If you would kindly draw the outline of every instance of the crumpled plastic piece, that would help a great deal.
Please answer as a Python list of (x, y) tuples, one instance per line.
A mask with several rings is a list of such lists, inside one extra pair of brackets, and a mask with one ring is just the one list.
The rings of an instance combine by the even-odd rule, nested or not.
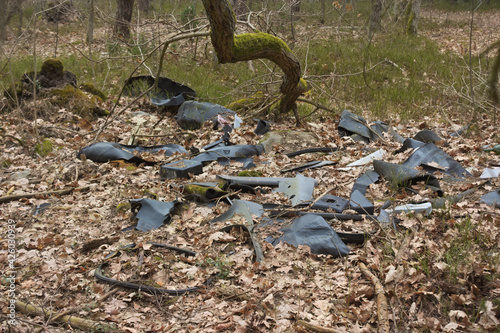
[(311, 209), (325, 210), (325, 211), (329, 209), (333, 210), (334, 212), (341, 213), (348, 208), (349, 202), (349, 201), (343, 198), (336, 196), (328, 194), (326, 194), (320, 198), (312, 205)]
[(295, 178), (288, 178), (284, 180), (279, 182), (278, 187), (275, 191), (283, 193), (287, 195), (291, 202), (294, 206), (301, 203), (309, 201), (313, 198), (313, 194), (315, 185), (315, 180), (311, 178), (304, 176), (298, 173)]
[(231, 116), (235, 115), (235, 112), (220, 105), (206, 102), (190, 101), (186, 101), (181, 105), (175, 118), (177, 122), (182, 129), (192, 130), (201, 128), (205, 122), (211, 120), (216, 127), (218, 123), (217, 121), (218, 115), (227, 116)]
[(292, 224), (289, 228), (281, 229), (283, 234), (280, 238), (267, 237), (266, 240), (274, 246), (278, 245), (279, 243), (284, 242), (296, 247), (300, 245), (305, 245), (310, 247), (312, 253), (319, 254), (326, 254), (331, 255), (334, 257), (342, 257), (348, 255), (350, 250), (326, 221), (320, 216), (312, 214), (307, 214), (293, 220)]
[(378, 121), (374, 122), (373, 126), (368, 126), (367, 121), (362, 117), (348, 111), (349, 110), (344, 110), (341, 115), (341, 118), (338, 127), (339, 133), (343, 136), (351, 136), (354, 140), (358, 141), (362, 141), (368, 143), (377, 139), (380, 137), (383, 137), (383, 133), (387, 132), (389, 128), (388, 124)]
[(124, 160), (130, 163), (140, 164), (145, 163), (151, 165), (156, 163), (154, 162), (149, 162), (133, 154), (134, 151), (140, 152), (157, 153), (164, 150), (166, 156), (170, 156), (177, 152), (178, 153), (187, 153), (187, 150), (183, 146), (175, 144), (169, 144), (158, 146), (130, 146), (117, 143), (103, 142), (99, 142), (83, 148), (76, 154), (79, 159), (82, 154), (88, 159), (98, 163), (105, 163), (112, 160)]
[[(450, 156), (434, 144), (432, 143), (427, 143), (415, 150), (415, 152), (401, 165), (411, 168), (422, 166), (425, 171), (432, 173), (437, 170), (441, 170), (443, 173), (457, 177), (462, 177), (471, 176), (471, 174)], [(431, 166), (434, 163), (438, 164), (443, 170)]]
[(259, 155), (263, 153), (263, 148), (261, 144), (253, 145), (237, 145), (227, 146), (218, 144), (214, 147), (198, 155), (190, 160), (202, 162), (218, 161), (220, 164), (224, 165), (228, 163), (232, 160), (241, 162), (245, 164), (244, 168), (252, 167), (253, 161), (252, 156)]
[(434, 132), (430, 130), (422, 130), (415, 135), (413, 139), (425, 143), (430, 143), (443, 142), (445, 141)]
[(374, 160), (373, 164), (375, 171), (383, 177), (387, 181), (395, 183), (399, 187), (407, 187), (411, 184), (413, 184), (420, 181), (424, 181), (427, 187), (431, 188), (434, 191), (440, 196), (442, 196), (443, 192), (440, 187), (439, 181), (437, 180), (435, 176), (426, 173), (422, 173), (410, 167), (403, 165), (395, 164), (378, 160)]
[(171, 218), (171, 214), (176, 206), (176, 202), (163, 202), (145, 198), (129, 200), (132, 212), (134, 213), (137, 220), (137, 224), (134, 228), (141, 231), (148, 231), (160, 228), (161, 226), (170, 222)]
[(490, 192), (486, 194), (481, 197), (480, 201), (486, 203), (486, 204), (494, 207), (495, 208), (500, 208), (500, 189), (497, 189), (497, 190)]
[(366, 199), (365, 194), (369, 186), (379, 180), (379, 174), (372, 170), (368, 170), (363, 174), (357, 178), (354, 184), (350, 195), (349, 208), (353, 209), (359, 213), (372, 215), (374, 212), (374, 207), (373, 203)]
[(500, 177), (500, 168), (498, 167), (494, 168), (485, 168), (482, 173), (480, 177), (482, 179), (495, 178)]
[[(152, 92), (152, 103), (158, 105), (165, 105), (170, 103), (170, 106), (174, 106), (181, 105), (184, 100), (190, 97), (196, 97), (196, 92), (189, 87), (164, 77), (158, 77), (158, 90)], [(125, 82), (124, 89), (124, 94), (128, 96), (137, 96), (139, 95), (154, 85), (155, 80), (152, 76), (146, 75), (136, 76), (129, 79)], [(170, 101), (171, 98), (175, 101)]]
[(363, 166), (370, 163), (374, 159), (378, 159), (383, 157), (386, 153), (384, 149), (380, 149), (362, 158), (347, 165), (346, 167), (352, 167)]
[(215, 218), (210, 222), (212, 223), (224, 221), (231, 218), (236, 214), (242, 216), (246, 219), (249, 224), (253, 224), (252, 214), (260, 218), (264, 212), (263, 206), (257, 203), (252, 202), (243, 200), (234, 200), (232, 205), (226, 212)]
[(258, 123), (255, 130), (254, 131), (255, 134), (261, 136), (270, 131), (270, 124), (272, 124), (268, 121), (257, 119)]

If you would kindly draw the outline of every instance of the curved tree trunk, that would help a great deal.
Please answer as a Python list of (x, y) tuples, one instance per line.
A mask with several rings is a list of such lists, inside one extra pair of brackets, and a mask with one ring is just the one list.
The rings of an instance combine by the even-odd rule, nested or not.
[(278, 113), (286, 113), (294, 108), (297, 99), (301, 94), (307, 90), (307, 83), (301, 79), (301, 68), (300, 63), (296, 57), (284, 41), (277, 37), (262, 32), (256, 33), (250, 33), (235, 35), (235, 17), (228, 0), (203, 0), (203, 4), (208, 16), (211, 27), (211, 40), (217, 55), (220, 63), (231, 63), (264, 58), (270, 60), (278, 65), (283, 71), (285, 75), (280, 90), (283, 95), (277, 107)]

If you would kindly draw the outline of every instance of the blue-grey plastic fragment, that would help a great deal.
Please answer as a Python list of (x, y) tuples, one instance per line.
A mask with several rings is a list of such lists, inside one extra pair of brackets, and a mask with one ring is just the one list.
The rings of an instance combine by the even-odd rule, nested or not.
[[(151, 96), (159, 100), (171, 99), (176, 96), (182, 95), (186, 98), (196, 96), (196, 92), (189, 87), (165, 77), (158, 77), (157, 89), (151, 92)], [(126, 81), (123, 89), (126, 96), (137, 96), (144, 92), (152, 86), (154, 85), (155, 81), (154, 77), (147, 75), (140, 76), (136, 76), (131, 78)]]
[(486, 194), (481, 197), (480, 201), (485, 203), (495, 208), (500, 208), (500, 189), (497, 189), (497, 190), (490, 192)]
[(279, 182), (278, 187), (275, 191), (283, 193), (287, 195), (291, 202), (294, 206), (298, 204), (312, 200), (313, 196), (314, 188), (316, 184), (315, 180), (312, 178), (306, 177), (298, 173), (295, 178), (285, 178)]
[(192, 130), (201, 128), (206, 121), (212, 121), (214, 125), (217, 125), (217, 116), (219, 115), (226, 116), (235, 115), (235, 112), (220, 105), (206, 102), (190, 101), (186, 101), (181, 105), (175, 118), (181, 128)]
[(189, 178), (191, 174), (195, 175), (203, 173), (203, 166), (201, 162), (197, 161), (183, 159), (174, 162), (162, 165), (160, 169), (160, 177), (163, 179)]
[(244, 217), (251, 226), (253, 223), (252, 215), (256, 216), (261, 217), (264, 211), (263, 206), (259, 204), (253, 202), (242, 200), (234, 200), (232, 205), (226, 212), (215, 218), (210, 222), (212, 223), (224, 221), (231, 218), (236, 214)]
[(247, 158), (249, 158), (256, 155), (260, 155), (263, 151), (262, 145), (259, 144), (255, 145), (234, 145), (230, 146), (220, 145), (216, 145), (215, 147), (208, 150), (195, 156), (192, 160), (202, 162), (208, 162), (215, 161), (224, 162), (224, 161), (228, 162), (232, 160), (238, 160), (244, 163), (248, 163), (252, 160)]
[(176, 153), (187, 153), (187, 150), (183, 146), (175, 144), (169, 144), (157, 146), (132, 146), (108, 142), (99, 142), (83, 148), (76, 154), (79, 159), (82, 154), (88, 159), (98, 163), (105, 163), (111, 160), (124, 160), (131, 163), (154, 163), (155, 162), (149, 162), (133, 154), (134, 151), (140, 152), (157, 153), (163, 150), (166, 156), (170, 156)]
[(358, 141), (362, 141), (366, 143), (377, 140), (379, 138), (383, 137), (383, 134), (389, 130), (389, 124), (379, 121), (375, 121), (373, 125), (369, 126), (366, 120), (362, 117), (351, 112), (347, 110), (344, 110), (341, 115), (341, 118), (338, 126), (339, 134), (344, 135), (351, 136), (354, 140)]
[(322, 217), (312, 214), (307, 214), (293, 220), (291, 225), (289, 228), (281, 229), (283, 234), (280, 238), (267, 237), (266, 240), (275, 246), (282, 242), (284, 242), (296, 247), (300, 245), (305, 245), (310, 247), (312, 253), (319, 254), (326, 254), (331, 255), (334, 257), (342, 257), (347, 255), (350, 251), (350, 250), (340, 238), (336, 232), (332, 228)]
[(312, 205), (311, 209), (325, 210), (325, 211), (330, 209), (335, 212), (341, 213), (348, 208), (349, 202), (349, 201), (343, 198), (336, 196), (328, 194), (326, 194), (320, 198)]
[(443, 141), (445, 141), (434, 132), (430, 130), (423, 130), (419, 132), (414, 136), (414, 139), (425, 143), (433, 143)]
[(151, 103), (158, 106), (178, 106), (182, 105), (185, 101), (185, 97), (181, 94), (171, 98), (163, 99), (161, 99), (153, 97), (151, 99)]
[(148, 231), (160, 228), (161, 226), (170, 222), (172, 213), (175, 207), (176, 202), (163, 202), (145, 198), (129, 200), (131, 204), (131, 209), (134, 214), (137, 221), (136, 229), (142, 231)]
[(445, 169), (441, 172), (457, 177), (463, 177), (470, 176), (470, 173), (451, 157), (433, 143), (428, 143), (415, 150), (415, 151), (402, 165), (407, 167), (412, 168), (422, 165), (427, 172), (433, 172), (437, 169), (428, 165), (435, 163)]
[(366, 199), (365, 194), (369, 186), (379, 180), (379, 174), (372, 170), (368, 170), (363, 174), (357, 178), (354, 184), (350, 195), (349, 208), (354, 210), (359, 213), (364, 214), (372, 215), (374, 212), (374, 207), (373, 203)]
[(312, 161), (296, 167), (290, 168), (285, 169), (280, 171), (280, 173), (293, 172), (300, 172), (309, 169), (321, 168), (322, 167), (336, 164), (336, 162), (330, 161)]

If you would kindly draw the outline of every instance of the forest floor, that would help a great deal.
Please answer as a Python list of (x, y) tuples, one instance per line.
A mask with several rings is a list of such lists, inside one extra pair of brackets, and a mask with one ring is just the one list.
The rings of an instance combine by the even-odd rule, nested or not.
[[(66, 332), (77, 329), (67, 323), (77, 317), (91, 321), (83, 324), (99, 324), (92, 331), (147, 332), (374, 332), (386, 323), (392, 332), (498, 332), (500, 288), (499, 272), (500, 210), (479, 201), (484, 194), (500, 188), (500, 178), (480, 179), (483, 169), (500, 167), (500, 156), (482, 149), (499, 143), (498, 128), (491, 115), (479, 114), (479, 119), (469, 132), (454, 137), (452, 133), (465, 125), (461, 119), (423, 118), (403, 124), (391, 124), (403, 138), (411, 138), (420, 130), (431, 129), (441, 137), (440, 148), (472, 174), (456, 182), (441, 172), (436, 173), (445, 197), (471, 190), (463, 200), (432, 211), (428, 216), (417, 214), (400, 215), (396, 231), (366, 217), (360, 220), (328, 221), (335, 231), (370, 234), (362, 244), (349, 244), (350, 254), (342, 258), (312, 253), (308, 246), (293, 247), (285, 243), (274, 247), (264, 238), (280, 235), (279, 229), (296, 217), (287, 217), (271, 225), (263, 223), (266, 216), (252, 216), (256, 236), (265, 258), (259, 263), (255, 262), (254, 249), (247, 233), (235, 229), (228, 233), (220, 231), (223, 226), (248, 223), (238, 214), (223, 222), (209, 223), (231, 207), (223, 200), (208, 202), (187, 196), (182, 186), (192, 182), (218, 182), (217, 175), (238, 175), (243, 164), (236, 162), (223, 166), (215, 162), (204, 167), (203, 173), (186, 180), (161, 180), (159, 174), (160, 164), (191, 156), (141, 155), (159, 162), (155, 166), (103, 163), (77, 158), (77, 151), (94, 141), (97, 130), (103, 127), (105, 119), (84, 120), (65, 108), (58, 107), (43, 99), (25, 104), (23, 109), (1, 114), (0, 151), (0, 200), (10, 195), (36, 194), (0, 204), (1, 330), (7, 332)], [(388, 135), (367, 145), (338, 134), (338, 116), (324, 121), (312, 121), (298, 127), (292, 121), (270, 125), (273, 131), (293, 130), (312, 133), (316, 141), (277, 144), (272, 151), (254, 157), (255, 169), (266, 177), (295, 177), (293, 173), (280, 173), (284, 169), (315, 160), (332, 161), (332, 165), (300, 172), (318, 181), (313, 198), (327, 193), (348, 199), (354, 182), (371, 165), (346, 169), (346, 165), (380, 148), (385, 149), (384, 161), (402, 164), (414, 151), (395, 153), (401, 146)], [(198, 148), (220, 139), (222, 133), (208, 124), (196, 131), (182, 130), (170, 114), (152, 131), (162, 115), (137, 112), (152, 109), (145, 99), (109, 122), (96, 141), (127, 143), (136, 132), (160, 137), (139, 139), (140, 145), (173, 144)], [(145, 197), (167, 202), (180, 201), (181, 205), (165, 226), (148, 232), (121, 230), (133, 224), (130, 200)], [(366, 196), (375, 205), (375, 216), (388, 199), (395, 205), (424, 202), (436, 196), (420, 182), (405, 191), (382, 179), (369, 187)], [(107, 262), (104, 275), (123, 281), (169, 289), (199, 288), (181, 295), (153, 294), (103, 283), (94, 277), (96, 267)], [(437, 28), (427, 35), (442, 41), (444, 50), (463, 52), (459, 46), (467, 44), (467, 25), (460, 28)], [(287, 196), (267, 188), (254, 194), (234, 190), (230, 197), (261, 203), (290, 204)], [(479, 49), (499, 38), (499, 29), (485, 30), (494, 22), (498, 25), (500, 14), (480, 13), (476, 22), (485, 22), (475, 40)], [(256, 123), (250, 118), (230, 134), (232, 144), (257, 144), (261, 138), (253, 133)], [(47, 316), (26, 315), (28, 308), (19, 303), (15, 313), (16, 324), (9, 325), (9, 300), (16, 300), (42, 308)], [(307, 154), (290, 158), (284, 153), (313, 146), (338, 148), (336, 152), (327, 155)], [(194, 258), (153, 246), (148, 242), (162, 243), (196, 252)], [(9, 256), (10, 234), (16, 235), (14, 257)], [(42, 193), (70, 188), (69, 193), (49, 196)], [(440, 17), (438, 13), (425, 13), (424, 17)], [(372, 273), (379, 281), (370, 279), (364, 270)], [(445, 19), (459, 21), (451, 13)], [(39, 119), (32, 119), (36, 109)], [(123, 99), (121, 107), (131, 100)]]

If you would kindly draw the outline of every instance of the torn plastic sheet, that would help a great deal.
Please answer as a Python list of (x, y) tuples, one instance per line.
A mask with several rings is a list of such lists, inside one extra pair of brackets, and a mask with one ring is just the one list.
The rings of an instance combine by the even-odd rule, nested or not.
[(498, 168), (485, 168), (482, 173), (480, 177), (481, 179), (485, 179), (494, 178), (500, 177), (500, 168), (496, 167)]
[(249, 224), (253, 224), (252, 214), (258, 217), (261, 217), (264, 211), (263, 206), (259, 204), (253, 202), (242, 200), (234, 200), (232, 205), (226, 212), (215, 218), (210, 222), (212, 223), (219, 222), (227, 220), (231, 218), (236, 214), (244, 217)]
[(185, 97), (181, 94), (174, 97), (165, 99), (161, 99), (153, 97), (151, 99), (151, 103), (158, 106), (164, 106), (169, 107), (178, 106), (182, 105), (185, 101)]
[(351, 136), (354, 140), (358, 141), (362, 141), (368, 143), (377, 139), (383, 137), (383, 133), (387, 132), (389, 128), (388, 124), (384, 123), (385, 122), (375, 121), (373, 125), (369, 126), (364, 118), (348, 111), (349, 110), (344, 110), (341, 115), (341, 118), (338, 127), (339, 132), (341, 136)]
[(267, 237), (266, 240), (274, 246), (278, 245), (279, 243), (284, 242), (296, 247), (300, 245), (305, 245), (310, 247), (312, 253), (319, 254), (326, 254), (331, 255), (334, 257), (342, 257), (347, 255), (350, 251), (350, 250), (340, 238), (339, 236), (325, 220), (325, 219), (320, 216), (312, 214), (308, 214), (293, 220), (291, 226), (288, 228), (280, 229), (284, 233), (280, 238)]
[(51, 203), (44, 203), (37, 205), (33, 210), (31, 214), (34, 218), (35, 217), (38, 215), (40, 215), (51, 206)]
[(176, 206), (176, 202), (163, 202), (145, 198), (129, 200), (131, 204), (131, 209), (137, 220), (137, 224), (134, 228), (141, 231), (148, 231), (160, 228), (161, 226), (170, 222), (171, 218), (171, 214)]
[(387, 181), (395, 184), (399, 187), (407, 187), (418, 182), (423, 181), (426, 185), (429, 188), (436, 192), (440, 196), (444, 195), (442, 190), (441, 190), (439, 182), (436, 177), (430, 174), (420, 172), (408, 166), (395, 164), (378, 160), (374, 160), (373, 163), (374, 169)]
[(437, 170), (442, 170), (432, 166), (433, 162), (441, 167), (443, 172), (451, 176), (462, 177), (471, 176), (470, 173), (451, 157), (433, 143), (428, 143), (415, 150), (415, 152), (401, 165), (411, 168), (421, 166), (428, 172), (432, 173)]
[(500, 208), (500, 189), (497, 189), (497, 190), (490, 192), (486, 194), (481, 197), (480, 201), (486, 204), (495, 208)]
[(384, 149), (380, 149), (375, 152), (368, 155), (358, 160), (347, 165), (346, 167), (352, 167), (363, 166), (370, 163), (373, 160), (382, 158), (386, 153)]
[(188, 178), (192, 175), (202, 174), (203, 170), (203, 166), (201, 162), (183, 159), (174, 162), (165, 164), (160, 167), (160, 177), (163, 179), (171, 179)]
[(303, 171), (307, 169), (314, 169), (337, 164), (337, 162), (329, 161), (313, 161), (302, 165), (290, 168), (285, 169), (280, 171), (280, 173), (293, 172), (299, 172)]
[(443, 142), (445, 141), (434, 132), (430, 130), (422, 130), (415, 135), (413, 139), (425, 143), (430, 143)]
[(254, 161), (249, 157), (259, 155), (263, 152), (263, 147), (259, 144), (255, 145), (243, 145), (221, 146), (218, 145), (206, 151), (199, 154), (190, 160), (204, 162), (218, 161), (220, 163), (228, 162), (232, 160), (240, 161), (244, 163), (248, 163), (250, 161)]
[[(158, 89), (151, 94), (156, 100), (167, 100), (180, 95), (187, 99), (189, 97), (196, 97), (196, 92), (189, 87), (164, 77), (158, 77)], [(154, 85), (155, 80), (152, 76), (146, 75), (138, 76), (130, 78), (126, 81), (123, 89), (126, 96), (138, 96)]]
[(132, 146), (115, 143), (105, 142), (99, 142), (83, 148), (76, 154), (79, 159), (82, 154), (88, 159), (98, 163), (105, 163), (112, 160), (124, 160), (130, 163), (140, 164), (141, 163), (145, 163), (149, 165), (153, 165), (157, 162), (149, 162), (133, 154), (133, 152), (150, 153), (156, 153), (163, 151), (166, 156), (170, 156), (176, 153), (187, 153), (187, 150), (183, 146), (175, 144), (169, 144), (157, 146)]
[(348, 208), (349, 204), (349, 201), (343, 198), (336, 196), (328, 194), (327, 194), (315, 201), (311, 208), (312, 209), (325, 210), (325, 211), (331, 209), (331, 210), (336, 212), (341, 213)]
[(220, 105), (206, 102), (186, 101), (181, 105), (175, 118), (177, 122), (182, 129), (187, 129), (192, 130), (201, 128), (206, 121), (212, 121), (215, 127), (218, 123), (217, 121), (218, 115), (225, 116), (235, 116), (235, 112)]
[(315, 185), (315, 180), (311, 178), (304, 176), (298, 173), (295, 178), (289, 178), (279, 182), (278, 187), (275, 191), (278, 192), (285, 193), (288, 197), (294, 206), (301, 203), (309, 201), (313, 198), (313, 194)]
[(254, 131), (255, 134), (261, 136), (270, 131), (270, 124), (272, 124), (268, 121), (262, 120), (260, 119), (256, 119), (258, 122), (255, 130)]
[(252, 215), (259, 217), (261, 217), (264, 211), (262, 205), (253, 202), (241, 200), (234, 200), (234, 201), (230, 208), (224, 213), (211, 221), (211, 223), (225, 221), (231, 218), (236, 214), (241, 216), (245, 218), (249, 225), (236, 224), (236, 225), (227, 226), (221, 229), (221, 231), (228, 231), (235, 227), (240, 227), (248, 231), (255, 251), (256, 257), (256, 262), (261, 262), (263, 259), (263, 253), (259, 242), (253, 231), (254, 225)]
[(370, 185), (376, 182), (379, 178), (379, 174), (372, 170), (368, 170), (359, 177), (358, 177), (353, 185), (352, 190), (350, 195), (349, 208), (354, 210), (359, 213), (371, 215), (374, 213), (374, 207), (373, 203), (368, 200), (365, 196), (367, 190)]

